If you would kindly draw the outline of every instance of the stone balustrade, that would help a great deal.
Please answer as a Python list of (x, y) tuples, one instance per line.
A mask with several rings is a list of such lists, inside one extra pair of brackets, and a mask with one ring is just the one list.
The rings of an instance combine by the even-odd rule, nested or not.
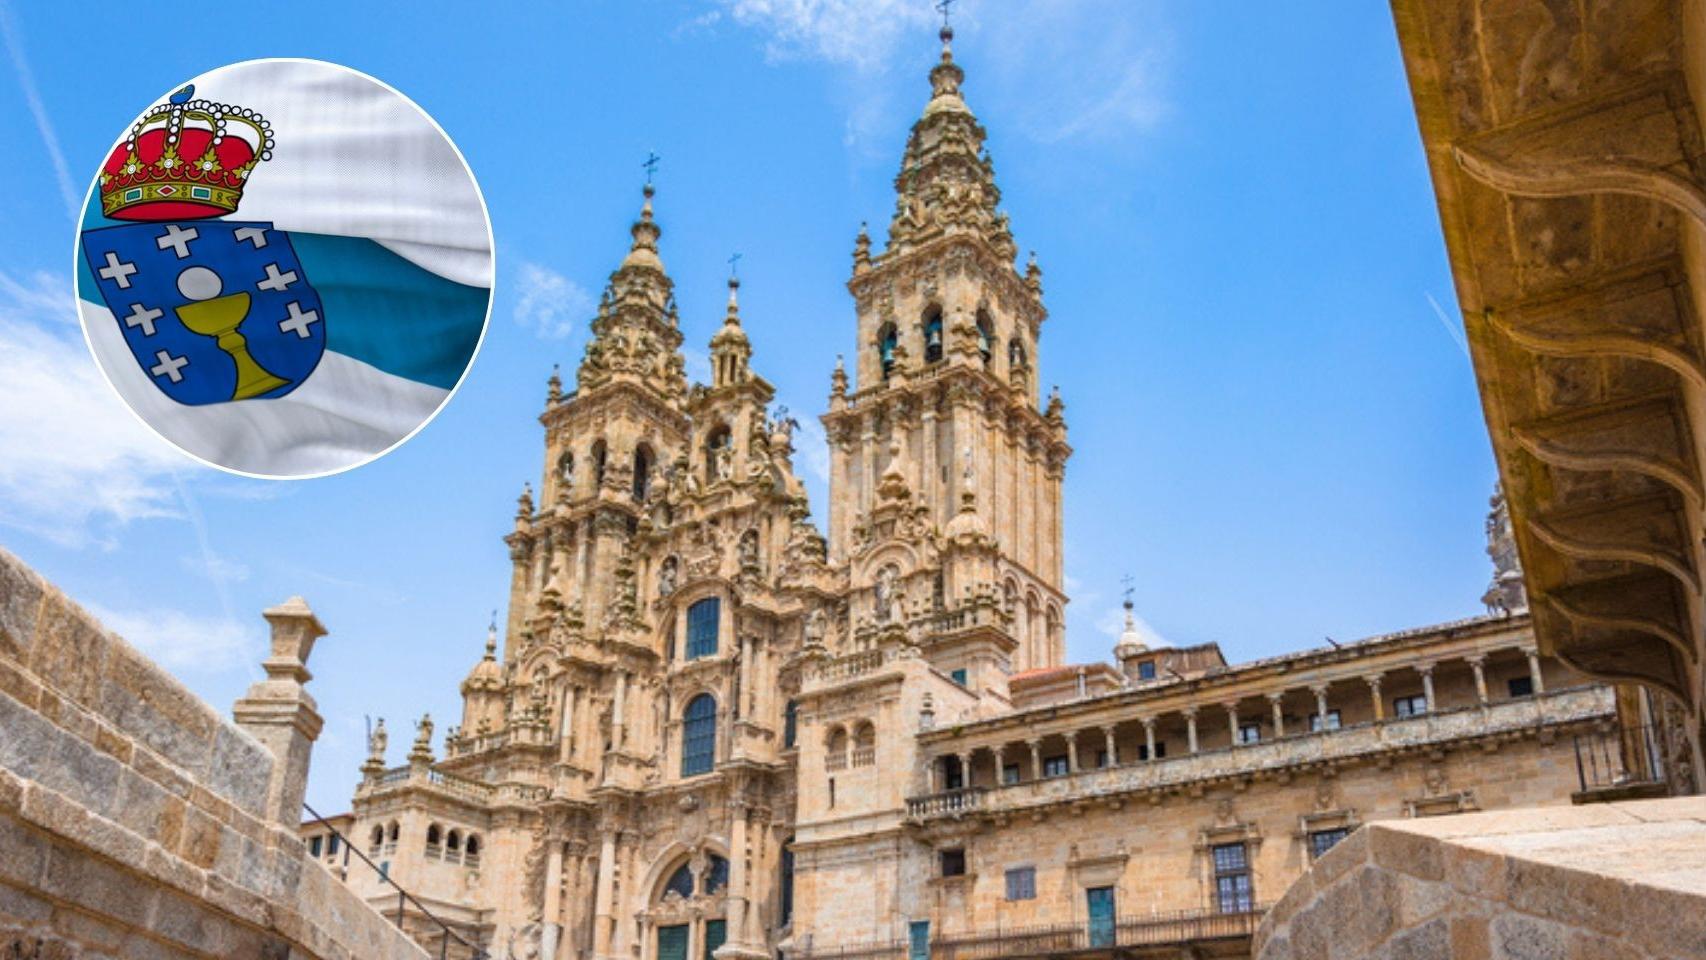
[[(953, 789), (908, 799), (908, 817), (917, 820), (961, 816), (973, 812), (999, 812), (1125, 794), (1193, 782), (1243, 776), (1321, 763), (1349, 761), (1399, 750), (1520, 733), (1527, 730), (1609, 718), (1616, 714), (1613, 690), (1597, 685), (1559, 690), (1537, 696), (1446, 711), (1384, 720), (1193, 753), (1173, 758), (1117, 762), (1109, 766), (983, 787)], [(954, 756), (965, 758), (979, 748), (963, 747)]]

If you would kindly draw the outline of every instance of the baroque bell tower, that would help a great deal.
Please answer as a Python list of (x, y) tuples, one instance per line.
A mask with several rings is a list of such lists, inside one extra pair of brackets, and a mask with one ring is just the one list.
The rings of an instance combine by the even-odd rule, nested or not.
[(1064, 658), (1061, 484), (1070, 449), (1058, 393), (1041, 406), (1036, 367), (1042, 322), (1041, 272), (1034, 259), (1021, 271), (981, 126), (960, 95), (964, 71), (952, 60), (952, 29), (943, 27), (941, 61), (930, 71), (931, 97), (911, 131), (895, 186), (897, 196), (885, 249), (876, 253), (863, 227), (856, 242), (850, 290), (856, 303), (857, 333), (853, 384), (838, 360), (824, 422), (831, 452), (830, 538), (833, 562), (849, 564), (853, 622), (879, 625), (944, 612), (974, 600), (990, 600), (1003, 610), (1011, 649), (1009, 666), (1014, 672), (1060, 664)]

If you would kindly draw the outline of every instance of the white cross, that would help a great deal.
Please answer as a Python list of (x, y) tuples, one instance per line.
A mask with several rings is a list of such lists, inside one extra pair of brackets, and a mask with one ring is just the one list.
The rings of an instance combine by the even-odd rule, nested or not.
[(286, 306), (291, 316), (287, 319), (279, 322), (279, 329), (283, 332), (292, 332), (297, 334), (299, 338), (305, 339), (310, 336), (310, 324), (320, 321), (316, 310), (302, 311), (298, 302), (292, 301)]
[(236, 241), (241, 242), (246, 241), (251, 242), (256, 249), (267, 246), (266, 232), (265, 228), (253, 227), (243, 227), (235, 230), (233, 235)]
[(137, 273), (137, 269), (133, 263), (121, 262), (115, 253), (109, 252), (105, 253), (106, 266), (98, 271), (99, 275), (102, 279), (113, 280), (122, 290), (131, 287), (130, 275)]
[(141, 303), (133, 304), (131, 314), (123, 319), (126, 327), (142, 327), (145, 336), (153, 336), (155, 332), (155, 321), (163, 315), (162, 309), (145, 309)]
[(190, 363), (186, 357), (172, 357), (166, 350), (159, 350), (156, 355), (159, 364), (149, 370), (155, 377), (166, 376), (174, 383), (180, 382), (183, 378), (179, 370)]
[(169, 224), (166, 232), (156, 239), (157, 249), (164, 250), (170, 248), (174, 249), (177, 259), (185, 259), (189, 253), (189, 244), (198, 237), (199, 231), (195, 228), (182, 229), (176, 224)]
[(265, 268), (267, 277), (257, 283), (257, 288), (261, 290), (276, 291), (283, 291), (291, 284), (297, 281), (298, 277), (295, 271), (288, 271), (280, 272), (276, 263), (268, 263)]

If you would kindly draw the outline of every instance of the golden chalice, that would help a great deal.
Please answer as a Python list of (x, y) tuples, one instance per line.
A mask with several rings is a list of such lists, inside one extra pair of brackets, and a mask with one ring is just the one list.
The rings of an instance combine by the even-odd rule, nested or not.
[(175, 312), (186, 328), (195, 333), (216, 338), (216, 345), (231, 357), (236, 367), (236, 386), (230, 400), (240, 400), (261, 395), (291, 383), (262, 367), (249, 353), (245, 337), (236, 331), (250, 309), (250, 296), (246, 292), (217, 296), (221, 286), (216, 274), (204, 267), (191, 267), (179, 276), (179, 290), (195, 302), (176, 307)]

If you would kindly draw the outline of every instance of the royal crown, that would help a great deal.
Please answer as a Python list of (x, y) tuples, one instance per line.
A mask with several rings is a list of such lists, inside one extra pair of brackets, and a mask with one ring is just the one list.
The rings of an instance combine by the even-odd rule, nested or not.
[(236, 211), (249, 175), (258, 162), (270, 159), (274, 143), (270, 124), (253, 110), (193, 98), (193, 84), (172, 95), (168, 103), (152, 109), (136, 123), (124, 142), (116, 147), (103, 168), (99, 180), (103, 214), (114, 219), (142, 221), (190, 220), (218, 216)]

